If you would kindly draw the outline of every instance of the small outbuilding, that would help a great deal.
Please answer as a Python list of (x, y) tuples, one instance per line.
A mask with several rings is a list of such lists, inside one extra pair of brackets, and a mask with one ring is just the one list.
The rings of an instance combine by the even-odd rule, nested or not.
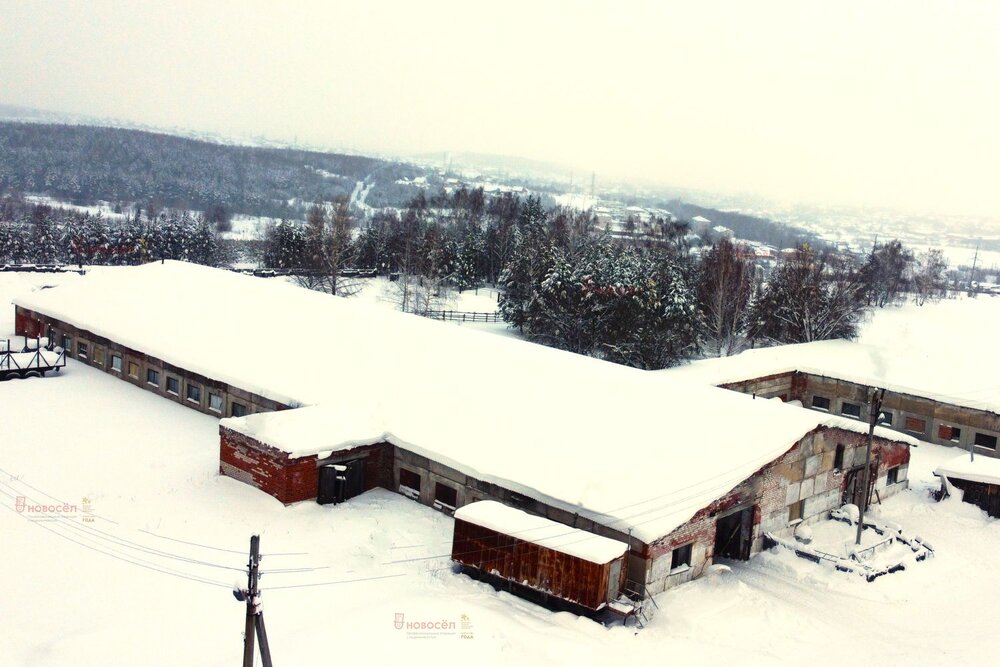
[(935, 473), (942, 481), (941, 498), (960, 493), (963, 501), (977, 506), (993, 517), (1000, 518), (1000, 459), (962, 455), (938, 467)]
[(622, 595), (625, 580), (627, 544), (524, 512), (495, 501), (484, 500), (463, 506), (455, 512), (452, 558), (467, 574), (537, 602), (560, 608), (591, 613), (599, 611)]

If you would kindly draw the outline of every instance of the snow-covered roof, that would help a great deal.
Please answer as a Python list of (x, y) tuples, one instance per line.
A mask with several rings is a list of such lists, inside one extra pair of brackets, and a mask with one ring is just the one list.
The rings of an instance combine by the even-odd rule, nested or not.
[(981, 456), (977, 456), (973, 461), (967, 453), (959, 456), (936, 468), (935, 475), (995, 485), (1000, 485), (1000, 459)]
[[(45, 313), (152, 355), (177, 366), (293, 406), (313, 407), (223, 420), (223, 424), (300, 457), (386, 440), (482, 479), (626, 531), (647, 542), (665, 535), (787, 450), (811, 430), (826, 425), (866, 432), (861, 422), (763, 400), (662, 373), (652, 373), (303, 289), (292, 285), (179, 262), (167, 262), (90, 274), (68, 284), (16, 299), (18, 305)], [(885, 437), (908, 442), (907, 437), (886, 430)]]
[(629, 548), (625, 543), (578, 529), (504, 505), (495, 501), (484, 500), (466, 505), (455, 511), (454, 518), (470, 523), (597, 564), (605, 564), (622, 556)]
[(657, 373), (701, 384), (721, 385), (795, 370), (923, 397), (956, 405), (1000, 413), (1000, 397), (992, 380), (1000, 374), (1000, 356), (990, 353), (972, 354), (966, 349), (951, 349), (941, 344), (918, 351), (909, 346), (900, 350), (843, 340), (829, 340), (793, 345), (787, 345), (749, 350), (734, 356), (700, 360)]

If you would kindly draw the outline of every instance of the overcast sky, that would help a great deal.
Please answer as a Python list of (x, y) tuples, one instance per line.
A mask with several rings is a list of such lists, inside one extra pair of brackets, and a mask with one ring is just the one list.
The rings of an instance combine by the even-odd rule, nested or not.
[(776, 200), (868, 205), (995, 215), (1000, 209), (995, 163), (1000, 152), (1000, 3), (953, 0), (946, 2), (761, 1), (547, 2), (328, 1), (322, 2), (44, 2), (0, 0), (0, 102), (236, 134), (254, 134), (394, 153), (459, 150), (516, 155), (576, 165), (577, 170), (645, 178), (681, 186), (761, 194)]

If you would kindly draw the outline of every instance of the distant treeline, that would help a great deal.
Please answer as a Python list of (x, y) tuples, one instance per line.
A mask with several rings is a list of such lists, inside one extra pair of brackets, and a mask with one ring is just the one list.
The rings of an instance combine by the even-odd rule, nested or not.
[(720, 225), (732, 230), (736, 238), (761, 242), (779, 248), (794, 248), (804, 243), (817, 247), (824, 245), (816, 236), (800, 229), (768, 219), (735, 212), (730, 212), (698, 206), (674, 199), (663, 205), (680, 218), (688, 220), (700, 216), (710, 220), (713, 226)]
[(43, 194), (79, 205), (91, 205), (97, 201), (120, 202), (155, 209), (170, 208), (204, 211), (220, 208), (226, 212), (276, 217), (300, 218), (307, 207), (300, 202), (327, 201), (350, 194), (360, 180), (373, 184), (370, 196), (372, 205), (403, 204), (415, 194), (415, 188), (398, 185), (395, 181), (423, 174), (415, 167), (367, 157), (296, 150), (224, 145), (142, 131), (99, 127), (0, 122), (0, 192), (16, 191)]
[(186, 211), (166, 210), (155, 213), (141, 210), (120, 219), (110, 220), (101, 215), (27, 202), (15, 196), (0, 197), (0, 264), (50, 264), (135, 265), (161, 258), (178, 259), (211, 266), (223, 266), (235, 260), (235, 249), (219, 237), (216, 224), (205, 215), (192, 216)]

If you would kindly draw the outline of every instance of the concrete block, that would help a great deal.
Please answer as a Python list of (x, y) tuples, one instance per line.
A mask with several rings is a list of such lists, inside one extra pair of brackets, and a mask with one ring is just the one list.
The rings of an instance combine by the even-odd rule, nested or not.
[(814, 490), (815, 478), (809, 477), (802, 481), (800, 488), (799, 499), (807, 499), (814, 495)]
[(786, 493), (785, 504), (786, 506), (798, 501), (800, 498), (800, 492), (801, 482), (790, 483), (786, 488)]
[(815, 476), (819, 469), (823, 458), (822, 454), (818, 454), (810, 456), (806, 459), (804, 471), (804, 477), (810, 477)]

